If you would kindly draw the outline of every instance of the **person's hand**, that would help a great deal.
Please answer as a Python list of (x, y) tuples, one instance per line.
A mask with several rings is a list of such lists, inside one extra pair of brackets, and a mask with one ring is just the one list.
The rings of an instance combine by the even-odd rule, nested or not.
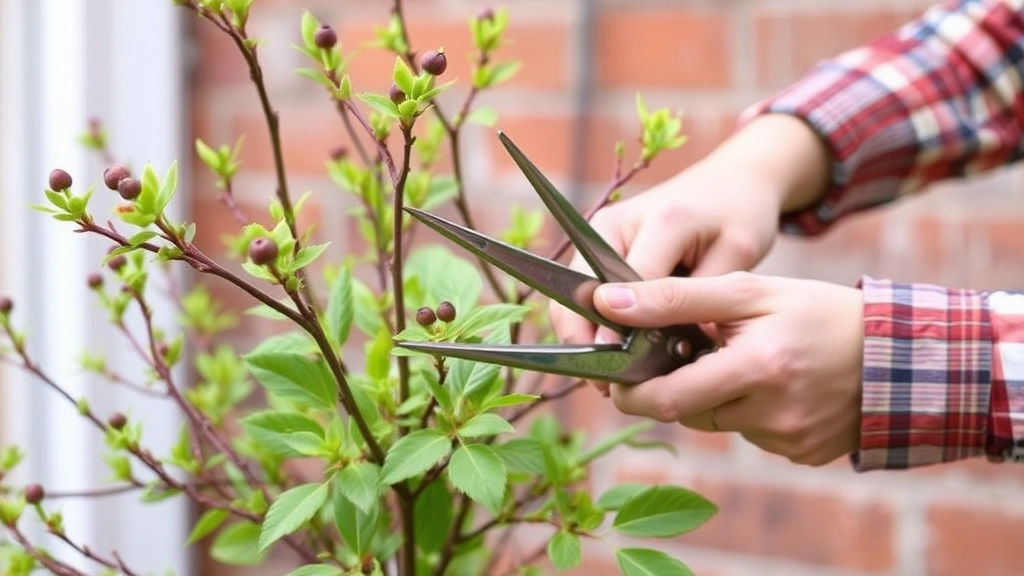
[(857, 449), (859, 437), (863, 341), (863, 304), (860, 290), (822, 282), (765, 276), (741, 272), (706, 278), (666, 278), (627, 284), (604, 284), (594, 293), (598, 312), (609, 319), (627, 326), (658, 328), (676, 324), (711, 323), (720, 348), (671, 373), (637, 385), (611, 385), (611, 397), (622, 412), (709, 431), (735, 431), (763, 449), (802, 464), (822, 465)]
[[(769, 115), (756, 119), (701, 161), (665, 182), (637, 196), (609, 206), (597, 212), (591, 220), (593, 226), (642, 278), (648, 279), (669, 276), (680, 264), (694, 276), (710, 276), (738, 270), (749, 270), (763, 258), (775, 241), (780, 213), (808, 204), (822, 192), (827, 182), (828, 153), (815, 134), (801, 121), (793, 117)], [(618, 337), (608, 329), (597, 330), (593, 325), (558, 304), (552, 304), (550, 310), (553, 327), (560, 340), (567, 343), (611, 342)], [(578, 254), (570, 266), (580, 270), (587, 270)]]

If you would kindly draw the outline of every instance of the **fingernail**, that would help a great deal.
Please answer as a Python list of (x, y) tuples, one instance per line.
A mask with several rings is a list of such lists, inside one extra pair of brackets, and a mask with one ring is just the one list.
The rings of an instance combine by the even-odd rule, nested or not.
[(610, 309), (626, 309), (632, 307), (636, 304), (635, 294), (633, 290), (622, 286), (610, 285), (604, 285), (597, 288), (597, 294)]

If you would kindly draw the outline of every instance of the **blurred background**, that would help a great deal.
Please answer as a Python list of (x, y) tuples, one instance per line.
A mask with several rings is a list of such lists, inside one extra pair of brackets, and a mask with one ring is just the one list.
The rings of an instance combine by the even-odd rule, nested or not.
[[(221, 235), (235, 230), (210, 176), (191, 155), (193, 138), (220, 145), (246, 135), (242, 170), (234, 185), (243, 211), (260, 214), (274, 189), (273, 160), (256, 95), (236, 49), (211, 26), (160, 0), (1, 0), (0, 88), (2, 144), (0, 159), (0, 292), (14, 294), (32, 330), (44, 336), (39, 352), (85, 391), (96, 384), (80, 380), (64, 350), (104, 338), (93, 324), (82, 280), (101, 258), (103, 248), (84, 244), (27, 210), (53, 165), (98, 178), (103, 163), (81, 151), (75, 141), (89, 117), (103, 118), (114, 151), (129, 162), (165, 165), (179, 157), (187, 171), (176, 210), (199, 225), (198, 242), (211, 253), (224, 253)], [(628, 159), (637, 152), (635, 95), (641, 92), (651, 108), (666, 106), (682, 112), (687, 145), (660, 158), (625, 190), (634, 193), (686, 167), (731, 134), (738, 112), (796, 79), (815, 62), (892, 30), (934, 3), (927, 0), (561, 0), (509, 0), (492, 4), (476, 0), (418, 0), (405, 3), (413, 48), (420, 51), (443, 46), (450, 57), (446, 78), (462, 80), (442, 101), (451, 110), (464, 94), (471, 43), (466, 18), (489, 6), (510, 9), (509, 43), (499, 56), (522, 61), (523, 69), (512, 81), (478, 100), (498, 113), (498, 123), (579, 206), (588, 206), (610, 183), (615, 141), (626, 141)], [(674, 458), (659, 452), (621, 452), (594, 469), (595, 489), (626, 481), (677, 483), (700, 491), (719, 505), (720, 513), (703, 528), (667, 546), (701, 576), (1016, 575), (1022, 573), (1019, 550), (1024, 541), (1024, 467), (975, 461), (903, 472), (854, 473), (845, 459), (814, 470), (759, 451), (730, 434), (704, 434), (664, 425), (656, 433), (679, 448)], [(861, 275), (980, 289), (1024, 288), (1024, 196), (1020, 170), (1011, 167), (978, 178), (935, 186), (919, 197), (848, 219), (820, 238), (781, 240), (761, 268), (763, 272), (854, 284)], [(291, 188), (315, 192), (306, 213), (337, 256), (361, 242), (344, 214), (352, 202), (326, 179), (324, 166), (332, 150), (346, 144), (343, 126), (320, 88), (295, 74), (303, 59), (295, 49), (303, 8), (336, 27), (345, 51), (354, 55), (351, 71), (356, 90), (386, 91), (394, 57), (365, 45), (388, 17), (390, 2), (375, 0), (256, 0), (249, 29), (266, 41), (260, 52), (275, 108), (279, 111)], [(53, 457), (32, 459), (31, 473), (71, 486), (103, 478), (103, 472), (85, 456), (98, 449), (87, 433), (66, 439), (74, 419), (10, 370), (2, 376), (4, 435)], [(491, 234), (508, 227), (511, 205), (537, 206), (532, 193), (500, 149), (491, 128), (470, 126), (464, 138), (467, 181), (479, 229)], [(104, 509), (80, 503), (81, 528), (113, 542), (132, 542), (161, 567), (178, 562), (182, 573), (229, 574), (213, 565), (183, 567), (179, 543), (190, 512), (171, 505), (144, 521), (128, 500)], [(589, 388), (556, 406), (561, 417), (598, 435), (630, 422)], [(594, 548), (578, 574), (616, 574), (610, 550)], [(175, 420), (152, 408), (146, 429), (175, 431)], [(237, 331), (237, 344), (244, 349), (265, 334), (257, 324)], [(237, 295), (214, 284), (215, 293), (229, 302)], [(548, 225), (541, 242), (558, 241)]]

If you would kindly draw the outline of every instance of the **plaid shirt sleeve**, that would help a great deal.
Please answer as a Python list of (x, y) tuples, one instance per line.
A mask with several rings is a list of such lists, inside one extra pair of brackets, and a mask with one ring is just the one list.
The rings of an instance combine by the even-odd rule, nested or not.
[[(938, 180), (967, 175), (1018, 160), (1024, 152), (1024, 0), (963, 0), (938, 6), (892, 34), (817, 66), (810, 74), (775, 97), (746, 111), (745, 119), (761, 113), (787, 113), (802, 118), (832, 150), (832, 184), (817, 204), (782, 218), (782, 231), (813, 236), (844, 216), (913, 193)], [(983, 456), (995, 461), (1024, 461), (1024, 294), (949, 289), (931, 285), (894, 283), (866, 278), (861, 281), (865, 302), (864, 370), (860, 450), (852, 456), (856, 470), (903, 468)]]

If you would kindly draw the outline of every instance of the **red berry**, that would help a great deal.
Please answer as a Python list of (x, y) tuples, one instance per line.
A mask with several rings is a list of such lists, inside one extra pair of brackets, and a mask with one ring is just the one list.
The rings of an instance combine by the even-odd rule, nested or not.
[(436, 314), (437, 318), (444, 322), (449, 323), (455, 320), (456, 316), (456, 308), (450, 301), (442, 301), (437, 307)]
[(476, 19), (481, 20), (489, 21), (493, 20), (495, 15), (493, 9), (489, 7), (484, 7), (478, 14)]
[(114, 165), (105, 169), (103, 175), (103, 179), (106, 186), (111, 190), (117, 191), (119, 183), (124, 179), (130, 177), (130, 172), (128, 168), (122, 165)]
[(131, 177), (128, 177), (121, 179), (117, 186), (117, 191), (122, 198), (126, 200), (133, 200), (139, 196), (142, 190), (142, 185), (139, 179)]
[(253, 263), (261, 266), (269, 264), (277, 258), (278, 254), (278, 245), (273, 239), (266, 237), (258, 237), (251, 241), (248, 250), (248, 254)]
[(434, 76), (438, 76), (444, 73), (447, 67), (447, 59), (443, 51), (436, 51), (432, 50), (424, 53), (420, 60), (420, 65), (423, 70)]
[(323, 24), (315, 33), (314, 38), (314, 42), (317, 47), (325, 50), (333, 48), (337, 43), (338, 38), (336, 32), (328, 24)]
[(63, 191), (71, 188), (73, 181), (69, 173), (61, 169), (53, 169), (49, 176), (49, 188), (54, 191)]
[(407, 97), (404, 91), (399, 87), (395, 84), (392, 84), (389, 90), (389, 99), (396, 104), (400, 104), (405, 101)]
[(122, 413), (118, 412), (111, 415), (108, 419), (108, 425), (112, 428), (116, 430), (120, 430), (124, 428), (127, 424), (127, 417)]
[(87, 283), (90, 288), (95, 289), (101, 287), (103, 284), (103, 277), (98, 273), (93, 272), (89, 274), (87, 278)]
[(24, 496), (25, 500), (28, 504), (33, 505), (40, 503), (45, 498), (45, 489), (39, 484), (30, 484), (24, 487)]
[(425, 327), (432, 325), (436, 321), (437, 317), (434, 311), (429, 307), (422, 307), (417, 310), (416, 317), (417, 323)]
[(13, 308), (13, 302), (10, 297), (4, 296), (0, 296), (0, 314), (6, 314), (10, 313)]

